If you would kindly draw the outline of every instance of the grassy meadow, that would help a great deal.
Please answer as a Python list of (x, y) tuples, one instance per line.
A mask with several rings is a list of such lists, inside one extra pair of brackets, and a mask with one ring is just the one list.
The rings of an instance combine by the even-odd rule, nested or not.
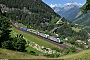
[(78, 59), (86, 60), (90, 60), (90, 49), (86, 50), (85, 50), (78, 53), (75, 53), (73, 54), (60, 57), (58, 58), (63, 59), (74, 60), (75, 59), (80, 60)]
[(0, 58), (9, 59), (45, 59), (47, 57), (41, 56), (37, 56), (31, 55), (27, 53), (23, 52), (19, 52), (10, 50), (0, 48)]

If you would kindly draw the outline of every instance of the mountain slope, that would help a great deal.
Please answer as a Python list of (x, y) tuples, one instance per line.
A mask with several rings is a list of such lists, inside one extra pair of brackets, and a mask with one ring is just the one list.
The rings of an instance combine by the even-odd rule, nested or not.
[[(2, 7), (2, 11), (6, 11), (8, 13), (7, 16), (8, 17), (14, 21), (22, 22), (23, 24), (29, 26), (27, 27), (37, 29), (44, 30), (50, 30), (54, 28), (55, 27), (55, 23), (60, 19), (60, 16), (53, 11), (55, 10), (53, 10), (47, 5), (43, 2), (41, 1), (43, 0), (7, 0), (9, 1), (5, 0), (0, 0), (0, 4), (2, 4), (1, 7)], [(54, 19), (55, 18), (57, 19)]]
[[(62, 27), (62, 28), (57, 29), (56, 29), (55, 33), (59, 33), (63, 31), (62, 30), (66, 31), (64, 34), (63, 32), (62, 35), (60, 33), (60, 37), (64, 37), (64, 38), (68, 37), (70, 35), (71, 37), (72, 33), (71, 31), (69, 35), (68, 33), (65, 29), (66, 28), (63, 28), (64, 27), (67, 25), (67, 30), (72, 31), (73, 31), (71, 26), (68, 25), (72, 24), (64, 18), (61, 19), (60, 15), (59, 15), (56, 13), (55, 13), (53, 9), (52, 9), (47, 5), (43, 2), (41, 1), (43, 0), (37, 0), (39, 1), (35, 0), (7, 0), (9, 1), (5, 0), (0, 0), (0, 4), (2, 12), (6, 12), (7, 15), (5, 16), (7, 17), (15, 22), (16, 22), (16, 21), (21, 23), (25, 25), (26, 26), (28, 27), (26, 28), (30, 28), (40, 31), (44, 31), (46, 33), (50, 33), (51, 35), (52, 30), (57, 27)], [(71, 9), (73, 6), (69, 6), (66, 10), (64, 7), (65, 11), (67, 10), (67, 11)], [(58, 22), (59, 22), (59, 24), (55, 24)], [(58, 31), (60, 30), (61, 30), (61, 31)], [(68, 36), (66, 36), (67, 34)], [(63, 25), (65, 26), (63, 26), (62, 25)], [(86, 33), (85, 34), (86, 36)]]
[(82, 27), (85, 29), (90, 33), (90, 26), (89, 28), (90, 24), (89, 21), (90, 23), (90, 18), (89, 14), (90, 16), (90, 11), (89, 11), (85, 14), (83, 14), (72, 22), (75, 23), (76, 23), (80, 25), (84, 25)]
[(87, 14), (84, 14), (80, 17), (75, 20), (74, 23), (85, 25), (90, 26), (89, 22), (90, 20), (89, 21), (90, 17), (89, 14), (90, 16), (90, 12), (89, 10)]
[(55, 12), (56, 12), (63, 17), (70, 21), (74, 20), (76, 18), (81, 15), (81, 13), (79, 9), (82, 5), (78, 3), (74, 2), (70, 2), (72, 3), (66, 3), (64, 7), (60, 8), (62, 7), (52, 7)]

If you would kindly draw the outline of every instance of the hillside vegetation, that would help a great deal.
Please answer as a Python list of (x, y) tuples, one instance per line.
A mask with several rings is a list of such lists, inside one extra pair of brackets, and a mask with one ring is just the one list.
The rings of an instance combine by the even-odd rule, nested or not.
[(68, 55), (60, 57), (62, 59), (66, 59), (70, 60), (77, 59), (78, 60), (79, 59), (83, 60), (81, 59), (89, 60), (90, 58), (90, 49), (86, 50), (85, 50), (75, 54)]
[(75, 23), (85, 26), (90, 26), (89, 22), (90, 20), (89, 21), (90, 17), (89, 14), (90, 16), (90, 11), (89, 11), (85, 14), (84, 14), (75, 20), (74, 19), (74, 23)]
[(90, 32), (90, 22), (89, 24), (90, 20), (90, 15), (89, 17), (90, 13), (90, 0), (86, 0), (86, 3), (83, 5), (84, 6), (79, 9), (85, 14), (82, 14), (81, 16), (74, 20), (74, 23), (80, 24), (80, 28), (81, 27), (87, 31), (89, 34)]
[(9, 1), (5, 0), (0, 0), (0, 4), (2, 4), (6, 5), (6, 8), (4, 5), (4, 8), (2, 8), (2, 11), (7, 11), (7, 15), (6, 16), (14, 21), (17, 21), (22, 23), (30, 28), (42, 30), (48, 30), (49, 31), (55, 27), (56, 25), (55, 26), (56, 22), (60, 19), (60, 16), (53, 11), (55, 10), (53, 10), (41, 0), (7, 0)]
[[(13, 59), (34, 59), (32, 58), (37, 59), (47, 59), (47, 57), (41, 56), (34, 56), (27, 53), (14, 51), (0, 48), (0, 58)], [(81, 59), (86, 59), (86, 60), (90, 59), (90, 49), (88, 50), (82, 51), (82, 52), (70, 55), (63, 56), (58, 58), (59, 59), (69, 59), (67, 60), (78, 59), (76, 60)]]
[(28, 54), (29, 53), (15, 51), (4, 49), (0, 48), (0, 58), (11, 59), (33, 59), (31, 58), (38, 59), (45, 59), (47, 57), (41, 56), (36, 56)]
[[(90, 27), (90, 25), (89, 21), (90, 23), (90, 18), (89, 14), (90, 16), (90, 12), (89, 10), (86, 14), (82, 14), (80, 17), (73, 21), (73, 23), (76, 23), (80, 25), (80, 27), (83, 27), (85, 29), (90, 33), (89, 29), (90, 30), (89, 25)], [(87, 27), (86, 28), (86, 26), (87, 26)]]
[[(50, 43), (36, 37), (26, 33), (23, 33), (23, 32), (12, 27), (12, 29), (10, 30), (11, 26), (10, 25), (9, 19), (11, 19), (10, 22), (12, 19), (12, 21), (21, 23), (23, 23), (19, 25), (22, 25), (23, 24), (29, 28), (32, 28), (36, 30), (37, 29), (50, 32), (50, 31), (56, 27), (58, 27), (57, 31), (54, 33), (58, 33), (59, 35), (59, 37), (66, 38), (66, 37), (71, 38), (67, 41), (70, 43), (76, 45), (74, 44), (78, 45), (75, 42), (76, 39), (81, 39), (85, 40), (89, 37), (87, 37), (87, 32), (84, 31), (80, 29), (78, 33), (77, 30), (78, 26), (72, 25), (68, 21), (63, 18), (61, 22), (61, 19), (59, 23), (60, 26), (57, 26), (56, 23), (61, 17), (57, 14), (48, 6), (40, 0), (36, 1), (38, 0), (7, 0), (9, 1), (5, 0), (0, 0), (0, 22), (1, 20), (0, 29), (0, 48), (7, 48), (5, 50), (5, 51), (2, 49), (0, 51), (0, 57), (3, 58), (17, 58), (17, 55), (19, 58), (24, 58), (25, 54), (23, 53), (17, 54), (19, 53), (15, 53), (15, 51), (26, 52), (30, 54), (37, 55), (41, 53), (43, 54), (43, 52), (42, 52), (37, 49), (37, 50), (30, 46), (32, 45), (28, 44), (32, 41), (39, 45), (39, 46), (43, 46), (46, 47), (42, 49), (51, 48), (52, 50), (56, 50), (55, 54), (51, 54), (47, 55), (44, 56), (51, 57), (55, 58), (66, 54), (70, 54), (76, 52), (75, 47), (70, 48), (64, 51), (63, 49), (63, 51), (57, 47), (52, 44), (50, 44)], [(14, 50), (13, 54), (7, 51), (6, 50), (7, 49)], [(35, 57), (31, 55), (31, 58), (37, 58), (39, 57)], [(21, 56), (22, 57), (18, 56), (19, 55), (23, 55), (23, 57)], [(30, 55), (26, 55), (27, 57)], [(11, 33), (11, 34), (10, 36), (10, 31)], [(40, 56), (39, 58), (41, 58)], [(73, 29), (74, 28), (76, 29)], [(12, 30), (12, 33), (11, 31)], [(59, 52), (61, 53), (58, 53)]]
[[(82, 36), (87, 36), (86, 33), (86, 32), (81, 36), (79, 32), (83, 32), (81, 31), (77, 32), (77, 33), (73, 31), (71, 26), (70, 25), (71, 23), (67, 20), (64, 18), (61, 19), (61, 18), (59, 14), (58, 16), (57, 12), (56, 14), (53, 9), (52, 9), (41, 0), (12, 0), (14, 1), (10, 0), (6, 1), (8, 0), (0, 0), (0, 4), (2, 4), (1, 7), (2, 12), (5, 11), (7, 11), (6, 16), (7, 17), (15, 22), (16, 22), (16, 21), (25, 25), (26, 26), (28, 27), (26, 28), (30, 28), (40, 31), (42, 30), (43, 31), (46, 33), (50, 33), (51, 34), (53, 29), (59, 27), (61, 28), (56, 29), (55, 33), (59, 34), (59, 37), (65, 38), (71, 36), (69, 37), (74, 37), (74, 35), (77, 36), (77, 34), (80, 35), (80, 38), (78, 37), (75, 39), (81, 39)], [(62, 22), (58, 23), (62, 25), (57, 26), (59, 25), (57, 24), (55, 24), (60, 20), (60, 18)], [(86, 40), (87, 38), (88, 37), (83, 37), (84, 39), (82, 40)], [(74, 24), (73, 26), (75, 26)]]

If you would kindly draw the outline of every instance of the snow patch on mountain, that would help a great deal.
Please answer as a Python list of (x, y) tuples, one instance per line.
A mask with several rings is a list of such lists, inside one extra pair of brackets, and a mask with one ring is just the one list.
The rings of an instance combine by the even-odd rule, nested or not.
[(79, 17), (82, 13), (81, 11), (80, 11), (75, 18)]
[(75, 2), (72, 2), (64, 4), (64, 6), (75, 5), (81, 7), (83, 6), (83, 4)]
[(60, 4), (50, 4), (51, 9), (52, 8), (56, 7), (60, 7), (62, 5)]
[(59, 12), (61, 9), (61, 8), (65, 11), (67, 11), (71, 9), (72, 8), (79, 8), (83, 6), (84, 4), (79, 3), (75, 2), (72, 2), (64, 4), (64, 7), (60, 7), (63, 5), (59, 4), (50, 4), (50, 6), (53, 10), (54, 9), (55, 12)]
[[(76, 2), (72, 2), (64, 4), (64, 7), (67, 6), (73, 5), (74, 7), (74, 5), (80, 7), (81, 7), (85, 4), (78, 3)], [(52, 8), (57, 7), (61, 7), (63, 5), (59, 4), (50, 4), (51, 9)]]
[(64, 10), (66, 10), (66, 11), (70, 9), (75, 7), (79, 8), (83, 6), (83, 4), (74, 2), (70, 2), (72, 3), (68, 3), (64, 4)]

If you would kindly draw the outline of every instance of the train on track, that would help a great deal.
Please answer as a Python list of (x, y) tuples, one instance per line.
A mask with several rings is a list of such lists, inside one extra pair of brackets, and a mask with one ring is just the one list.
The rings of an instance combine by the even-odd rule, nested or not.
[(21, 27), (16, 24), (12, 22), (11, 22), (13, 26), (14, 26), (18, 29), (22, 30), (23, 31), (29, 32), (36, 35), (47, 39), (61, 44), (63, 43), (63, 39), (59, 37), (53, 36), (49, 36), (51, 35), (47, 34), (37, 31), (33, 29), (29, 29), (24, 27)]

